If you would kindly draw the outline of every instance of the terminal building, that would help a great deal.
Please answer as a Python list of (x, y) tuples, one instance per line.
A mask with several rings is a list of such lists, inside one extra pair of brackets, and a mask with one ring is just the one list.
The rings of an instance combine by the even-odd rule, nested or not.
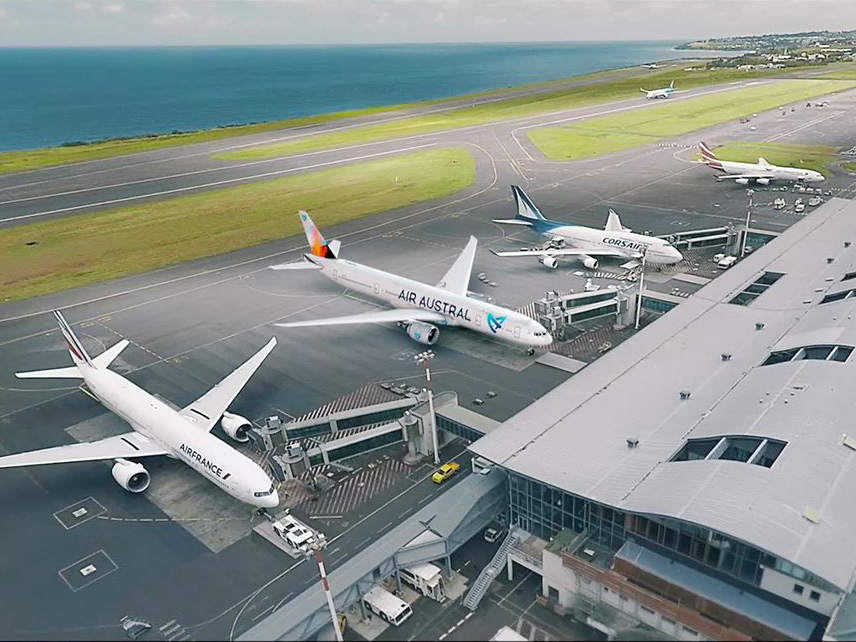
[(834, 198), (767, 245), (754, 252), (640, 332), (471, 445), (471, 451), (507, 473), (508, 515), (515, 543), (509, 554), (509, 573), (514, 563), (542, 574), (544, 600), (559, 612), (569, 612), (610, 634), (633, 628), (681, 639), (846, 639), (856, 631), (856, 603), (851, 604), (856, 562), (856, 361), (856, 202)]

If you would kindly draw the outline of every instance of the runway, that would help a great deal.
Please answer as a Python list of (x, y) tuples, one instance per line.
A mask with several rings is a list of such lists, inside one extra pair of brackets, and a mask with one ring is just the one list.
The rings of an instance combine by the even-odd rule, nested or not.
[[(299, 258), (304, 239), (292, 238), (145, 274), (36, 299), (0, 305), (0, 453), (74, 442), (69, 433), (112, 416), (68, 382), (15, 380), (14, 370), (68, 366), (68, 357), (48, 310), (62, 307), (93, 353), (124, 337), (133, 342), (115, 366), (140, 386), (179, 405), (187, 404), (275, 335), (281, 342), (231, 408), (255, 421), (274, 413), (297, 416), (367, 383), (398, 379), (420, 380), (421, 370), (412, 359), (423, 348), (392, 327), (278, 329), (273, 321), (355, 313), (375, 306), (311, 272), (287, 274), (266, 269), (273, 264)], [(95, 463), (3, 471), (0, 495), (8, 553), (0, 557), (0, 582), (5, 596), (2, 638), (116, 639), (123, 616), (147, 618), (166, 639), (218, 639), (242, 633), (258, 618), (317, 580), (315, 567), (295, 562), (253, 534), (215, 553), (145, 497), (131, 496), (113, 482), (107, 465)], [(706, 168), (690, 161), (698, 134), (589, 161), (565, 163), (543, 161), (519, 134), (535, 120), (427, 137), (417, 144), (464, 145), (478, 158), (478, 184), (463, 193), (323, 230), (328, 237), (342, 239), (344, 257), (430, 283), (437, 282), (473, 233), (480, 241), (474, 272), (486, 271), (496, 288), (473, 279), (471, 288), (509, 306), (523, 306), (549, 289), (581, 288), (574, 263), (548, 273), (533, 261), (501, 260), (487, 251), (535, 242), (525, 230), (512, 234), (489, 221), (514, 213), (509, 184), (521, 184), (548, 217), (595, 226), (603, 226), (609, 206), (615, 208), (629, 228), (657, 233), (744, 223), (746, 198), (743, 188), (715, 182)], [(171, 173), (212, 169), (211, 149), (156, 152), (143, 163), (119, 159), (1, 178), (0, 200), (39, 197), (0, 205), (3, 218), (16, 218), (53, 209), (81, 205), (75, 212), (96, 211), (98, 202), (119, 197), (150, 198), (145, 190), (197, 186), (214, 175), (248, 181), (260, 167), (228, 168), (176, 178)], [(529, 361), (525, 353), (458, 330), (442, 330), (434, 366), (435, 390), (456, 390), (461, 404), (498, 420), (506, 419), (563, 381), (569, 374)], [(702, 132), (714, 144), (736, 139), (850, 147), (856, 144), (856, 90), (836, 95), (827, 109), (761, 113), (749, 126), (731, 123)], [(360, 506), (346, 525), (325, 525), (339, 550), (328, 562), (331, 568), (358, 551), (405, 510), (439, 491), (436, 486), (414, 475)], [(768, 206), (781, 193), (758, 188), (752, 226), (778, 231), (799, 219)], [(189, 483), (177, 461), (151, 462), (153, 485)], [(823, 187), (838, 197), (853, 195), (854, 178), (836, 170)], [(68, 520), (68, 508), (85, 501), (97, 515), (78, 524)], [(252, 524), (249, 511), (232, 505), (221, 526)], [(400, 153), (401, 141), (370, 145), (359, 153)], [(307, 160), (290, 158), (266, 162), (265, 171), (287, 170)], [(314, 163), (353, 158), (352, 149), (318, 153)], [(78, 581), (80, 564), (93, 562), (99, 570), (88, 584)], [(470, 402), (490, 389), (499, 394), (476, 408)], [(111, 188), (116, 183), (150, 178), (150, 182)], [(213, 519), (202, 511), (186, 519)], [(50, 195), (75, 189), (88, 190), (71, 195)]]

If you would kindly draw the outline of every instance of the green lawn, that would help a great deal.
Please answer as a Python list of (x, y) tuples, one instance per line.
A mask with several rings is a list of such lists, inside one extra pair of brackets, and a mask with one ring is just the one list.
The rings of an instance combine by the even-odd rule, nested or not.
[(619, 113), (565, 126), (552, 126), (529, 131), (529, 138), (547, 158), (554, 160), (576, 160), (624, 150), (674, 137), (795, 101), (799, 101), (856, 86), (855, 81), (825, 80), (791, 80), (727, 91), (674, 103), (668, 103), (648, 109)]
[(671, 69), (568, 88), (468, 107), (463, 107), (439, 113), (426, 114), (393, 122), (370, 125), (278, 143), (263, 145), (215, 155), (219, 160), (249, 160), (270, 158), (431, 133), (560, 111), (634, 97), (643, 99), (639, 91), (640, 87), (655, 88), (666, 86), (674, 79), (678, 89), (686, 89), (731, 81), (764, 76), (767, 72), (740, 72), (733, 70), (688, 72)]
[(220, 254), (303, 232), (296, 211), (306, 208), (322, 229), (333, 224), (449, 195), (474, 183), (476, 166), (470, 152), (456, 147), (416, 153), (168, 200), (0, 230), (0, 300), (32, 297), (100, 281), (140, 273), (185, 261)]
[(828, 174), (827, 166), (837, 160), (836, 148), (824, 146), (794, 145), (790, 144), (745, 142), (730, 142), (715, 149), (715, 153), (722, 159), (739, 162), (756, 163), (759, 157), (763, 157), (772, 164), (808, 169)]

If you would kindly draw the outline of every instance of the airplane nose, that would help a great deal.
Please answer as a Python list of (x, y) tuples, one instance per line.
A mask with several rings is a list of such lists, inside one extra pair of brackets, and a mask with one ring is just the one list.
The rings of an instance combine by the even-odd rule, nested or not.
[(274, 491), (272, 495), (262, 498), (261, 507), (266, 508), (275, 508), (279, 506), (280, 501), (279, 496), (277, 491)]

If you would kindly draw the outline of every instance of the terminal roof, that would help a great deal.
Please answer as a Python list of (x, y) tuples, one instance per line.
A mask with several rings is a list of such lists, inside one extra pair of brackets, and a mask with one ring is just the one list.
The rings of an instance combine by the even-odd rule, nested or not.
[[(524, 476), (625, 511), (668, 517), (712, 528), (788, 560), (845, 590), (851, 589), (856, 562), (856, 549), (849, 543), (856, 528), (856, 439), (851, 443), (845, 433), (856, 434), (855, 414), (856, 354), (844, 361), (824, 360), (794, 352), (794, 360), (762, 366), (774, 351), (784, 359), (791, 348), (835, 345), (856, 347), (856, 296), (822, 303), (825, 297), (856, 289), (856, 226), (856, 202), (834, 198), (767, 245), (760, 248), (659, 319), (472, 445), (473, 452)], [(769, 468), (740, 453), (720, 458), (731, 444), (758, 450), (751, 456), (760, 462), (763, 439), (786, 444)], [(767, 272), (784, 275), (745, 305), (730, 302)], [(670, 462), (689, 440), (710, 439), (700, 450), (708, 458)], [(758, 436), (744, 442), (721, 441), (721, 437)], [(627, 439), (638, 439), (638, 447), (628, 448)]]

